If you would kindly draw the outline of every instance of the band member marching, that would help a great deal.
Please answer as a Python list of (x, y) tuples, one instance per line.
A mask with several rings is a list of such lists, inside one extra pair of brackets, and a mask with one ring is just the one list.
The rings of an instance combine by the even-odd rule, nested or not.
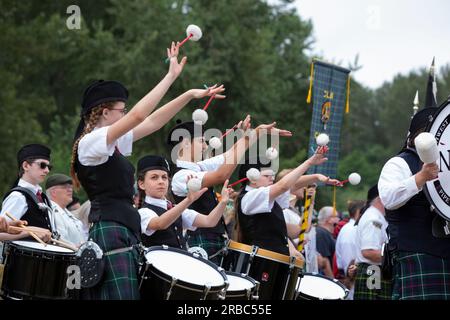
[[(193, 122), (185, 122), (179, 124), (171, 130), (168, 139), (168, 144), (177, 149), (176, 167), (172, 182), (171, 190), (177, 204), (187, 197), (187, 177), (193, 176), (201, 180), (201, 186), (209, 189), (201, 197), (192, 204), (189, 208), (203, 214), (208, 215), (218, 203), (213, 188), (216, 185), (224, 183), (231, 175), (248, 148), (264, 133), (277, 134), (284, 136), (293, 135), (288, 131), (275, 128), (275, 123), (268, 125), (261, 125), (256, 128), (253, 135), (245, 134), (225, 153), (202, 161), (203, 153), (207, 148), (203, 132), (203, 127)], [(190, 247), (202, 247), (207, 253), (210, 260), (218, 264), (220, 260), (218, 253), (224, 248), (227, 237), (226, 227), (223, 218), (214, 228), (198, 228), (194, 231), (187, 231), (187, 242)], [(240, 123), (238, 127), (248, 134), (250, 127), (250, 118), (248, 115), (245, 120)]]
[(222, 190), (220, 201), (208, 216), (187, 208), (207, 191), (207, 187), (195, 192), (189, 192), (186, 198), (175, 206), (166, 198), (170, 182), (170, 168), (166, 159), (160, 156), (149, 155), (140, 159), (137, 166), (138, 174), (137, 180), (141, 202), (139, 212), (141, 216), (142, 242), (147, 247), (159, 245), (165, 245), (186, 249), (186, 245), (183, 235), (183, 229), (194, 230), (198, 227), (207, 228), (214, 227), (222, 216), (229, 198), (229, 194), (233, 190), (227, 188), (228, 181), (226, 181)]
[(246, 178), (248, 170), (253, 168), (260, 171), (259, 179), (255, 181), (244, 180), (240, 193), (237, 198), (236, 207), (238, 214), (238, 221), (240, 237), (238, 239), (242, 242), (249, 245), (255, 245), (265, 249), (273, 251), (286, 255), (300, 256), (291, 241), (288, 241), (286, 224), (283, 213), (283, 208), (289, 207), (289, 197), (291, 191), (305, 186), (300, 178), (307, 171), (310, 166), (319, 165), (327, 160), (324, 156), (323, 149), (321, 146), (314, 155), (282, 178), (278, 182), (274, 184), (274, 174), (269, 161), (263, 162), (262, 158), (254, 159), (249, 159), (246, 164), (241, 165), (239, 171), (239, 176), (240, 180)]
[(138, 266), (138, 252), (136, 247), (140, 239), (140, 215), (133, 205), (134, 168), (126, 157), (131, 154), (133, 142), (145, 137), (158, 130), (166, 123), (193, 98), (199, 98), (221, 92), (222, 88), (197, 89), (189, 90), (159, 109), (149, 116), (171, 85), (182, 71), (187, 57), (178, 62), (178, 46), (173, 43), (167, 54), (170, 59), (169, 71), (159, 84), (138, 102), (130, 112), (126, 112), (125, 103), (128, 97), (128, 91), (121, 83), (114, 81), (98, 81), (90, 85), (84, 92), (80, 123), (76, 133), (72, 154), (71, 171), (74, 186), (81, 184), (86, 191), (91, 202), (89, 221), (93, 224), (90, 230), (90, 238), (100, 246), (106, 256), (104, 274), (101, 282), (87, 291), (87, 298), (96, 299), (138, 299), (139, 295), (137, 278)]
[[(1, 216), (6, 217), (8, 214), (16, 219), (26, 220), (29, 226), (38, 227), (34, 229), (36, 235), (46, 242), (50, 240), (53, 227), (50, 201), (42, 190), (40, 185), (45, 179), (51, 168), (50, 161), (51, 150), (46, 146), (39, 144), (31, 144), (23, 146), (18, 152), (17, 157), (19, 173), (13, 188), (4, 196), (4, 200), (2, 204)], [(29, 237), (29, 232), (22, 232), (17, 234), (3, 235), (2, 240), (14, 240), (22, 238)]]
[(425, 108), (415, 114), (410, 123), (408, 139), (405, 148), (396, 156), (390, 159), (382, 169), (378, 183), (380, 197), (386, 210), (386, 218), (388, 222), (389, 250), (393, 256), (393, 288), (392, 299), (408, 300), (449, 299), (450, 283), (448, 279), (450, 272), (450, 238), (438, 238), (433, 235), (433, 220), (439, 218), (435, 212), (430, 209), (430, 204), (423, 191), (425, 183), (437, 178), (439, 170), (437, 163), (422, 163), (417, 153), (414, 141), (417, 136), (425, 130), (437, 109), (433, 108)]

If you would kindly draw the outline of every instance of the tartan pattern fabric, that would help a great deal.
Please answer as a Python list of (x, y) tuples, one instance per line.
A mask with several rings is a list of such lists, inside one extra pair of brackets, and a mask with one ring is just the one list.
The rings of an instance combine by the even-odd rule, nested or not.
[(439, 257), (421, 253), (399, 252), (395, 254), (394, 261), (393, 299), (398, 300), (445, 300), (450, 299), (450, 259), (444, 259)]
[[(139, 254), (136, 247), (133, 250), (104, 257), (105, 261), (105, 269), (102, 280), (98, 285), (88, 290), (89, 299), (100, 300), (137, 300), (140, 298), (138, 284), (138, 264)], [(100, 246), (104, 253), (113, 250), (132, 246), (138, 243), (138, 241), (130, 229), (124, 226), (115, 222), (107, 221), (101, 221), (94, 224), (90, 231), (90, 238)]]
[[(308, 154), (310, 158), (317, 147), (316, 140), (316, 133), (326, 133), (330, 139), (328, 146), (329, 150), (327, 154), (328, 161), (321, 165), (312, 167), (308, 170), (308, 174), (319, 173), (332, 177), (337, 177), (337, 167), (339, 155), (339, 149), (340, 133), (346, 98), (347, 81), (350, 70), (345, 69), (337, 66), (314, 60), (313, 89), (313, 107)], [(330, 116), (325, 129), (322, 120), (322, 105), (327, 101), (331, 102)], [(326, 91), (333, 94), (333, 99), (325, 97)]]
[[(203, 233), (200, 235), (188, 235), (187, 239), (187, 243), (189, 248), (194, 247), (200, 247), (204, 249), (208, 253), (208, 257), (209, 257), (215, 254), (219, 251), (223, 249), (226, 245), (225, 239), (222, 235), (214, 233)], [(220, 254), (209, 260), (216, 264), (220, 263), (221, 256)]]
[(370, 276), (368, 273), (368, 269), (370, 266), (370, 264), (363, 263), (359, 263), (355, 280), (354, 293), (354, 300), (391, 300), (392, 292), (392, 288), (391, 281), (380, 279), (380, 289), (370, 289), (368, 286), (368, 280)]

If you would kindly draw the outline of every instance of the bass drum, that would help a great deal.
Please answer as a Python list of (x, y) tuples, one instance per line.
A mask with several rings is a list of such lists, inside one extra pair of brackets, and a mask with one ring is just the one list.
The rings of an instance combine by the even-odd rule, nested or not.
[(343, 300), (348, 296), (349, 290), (341, 283), (338, 280), (329, 278), (318, 274), (312, 273), (306, 273), (302, 277), (298, 279), (297, 292), (297, 300)]
[(231, 272), (246, 274), (260, 283), (259, 292), (259, 300), (294, 300), (298, 276), (301, 272), (304, 261), (271, 251), (230, 240), (227, 244), (222, 260), (221, 265), (226, 271), (233, 271)]
[(154, 246), (147, 249), (145, 253), (145, 263), (141, 271), (140, 280), (140, 291), (142, 300), (216, 300), (225, 298), (225, 293), (229, 283), (226, 274), (222, 269), (211, 262), (202, 258), (197, 254), (193, 254), (177, 248), (172, 248), (165, 246)]
[(435, 233), (435, 226), (441, 225), (440, 233), (446, 233), (444, 227), (448, 230), (450, 229), (450, 224), (445, 223), (450, 220), (450, 99), (441, 105), (433, 117), (426, 130), (435, 136), (440, 156), (438, 163), (440, 170), (438, 174), (438, 179), (427, 181), (423, 189), (426, 196), (433, 208), (443, 219), (436, 219), (433, 223), (433, 233)]
[(71, 290), (67, 288), (68, 272), (68, 267), (77, 265), (77, 259), (75, 253), (71, 250), (64, 248), (51, 245), (44, 246), (41, 243), (29, 241), (14, 241), (5, 243), (5, 263), (1, 295), (5, 299), (23, 300), (48, 299), (78, 299), (79, 295), (79, 290)]

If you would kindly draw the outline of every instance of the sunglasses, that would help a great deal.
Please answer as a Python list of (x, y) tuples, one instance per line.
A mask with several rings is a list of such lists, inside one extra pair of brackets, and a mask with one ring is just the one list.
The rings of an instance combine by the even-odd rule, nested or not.
[(53, 165), (45, 163), (46, 162), (32, 162), (38, 164), (39, 167), (44, 170), (44, 169), (48, 167), (49, 171), (51, 171), (53, 167)]

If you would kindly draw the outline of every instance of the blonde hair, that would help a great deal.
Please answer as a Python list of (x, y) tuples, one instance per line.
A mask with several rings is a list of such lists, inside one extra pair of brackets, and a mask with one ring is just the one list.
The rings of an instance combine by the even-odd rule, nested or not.
[(276, 177), (275, 182), (278, 182), (279, 181), (288, 174), (294, 170), (292, 169), (284, 169), (278, 173)]
[(75, 165), (78, 154), (78, 146), (80, 141), (84, 136), (93, 131), (97, 124), (105, 108), (112, 109), (115, 103), (116, 102), (107, 102), (109, 103), (104, 103), (97, 106), (93, 108), (89, 114), (84, 116), (85, 126), (83, 131), (79, 138), (75, 141), (72, 150), (72, 154), (70, 168), (70, 174), (72, 178), (73, 182), (73, 186), (76, 191), (80, 188), (80, 182), (77, 176), (75, 169)]

